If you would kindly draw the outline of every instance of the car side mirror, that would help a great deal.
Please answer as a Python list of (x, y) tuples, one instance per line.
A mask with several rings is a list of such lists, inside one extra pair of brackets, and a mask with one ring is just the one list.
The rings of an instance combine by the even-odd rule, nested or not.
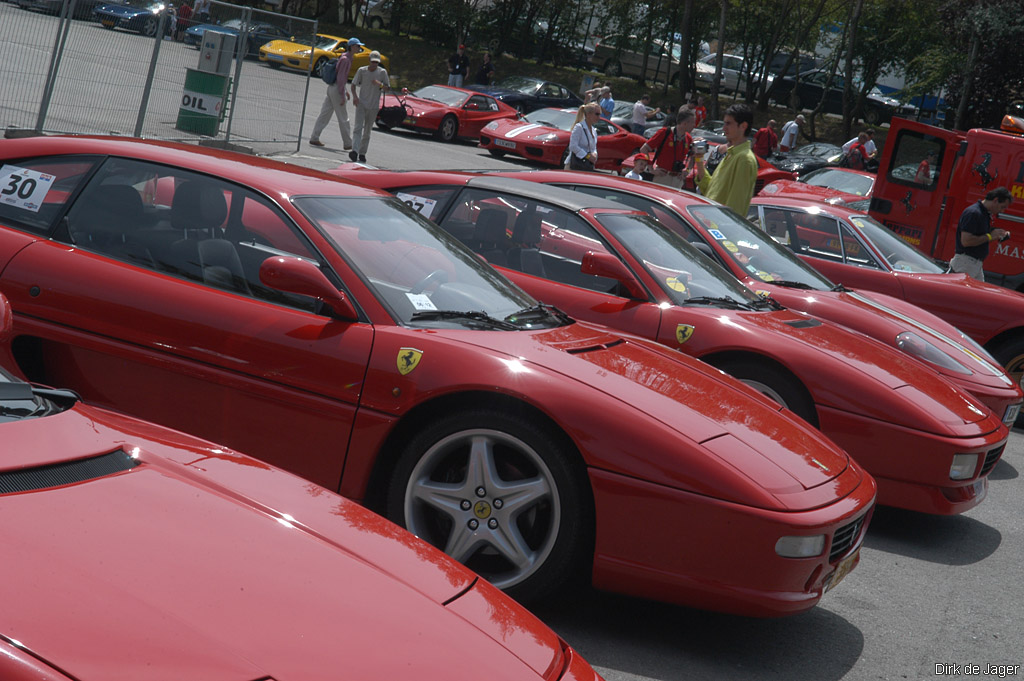
[(609, 253), (600, 253), (589, 250), (583, 257), (581, 264), (581, 273), (609, 278), (619, 282), (625, 287), (631, 297), (637, 299), (646, 299), (648, 295), (634, 275), (619, 258)]
[(308, 296), (324, 302), (340, 319), (354, 321), (358, 319), (358, 314), (350, 301), (332, 284), (318, 267), (310, 261), (296, 257), (273, 256), (264, 261), (259, 270), (260, 281), (270, 288), (284, 292)]
[(0, 341), (4, 341), (11, 332), (13, 328), (13, 313), (8, 301), (4, 295), (0, 292)]

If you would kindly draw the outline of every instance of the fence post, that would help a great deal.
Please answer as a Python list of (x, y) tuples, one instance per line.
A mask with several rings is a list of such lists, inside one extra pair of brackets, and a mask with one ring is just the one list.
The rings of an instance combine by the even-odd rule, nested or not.
[(160, 14), (154, 46), (148, 71), (134, 133), (134, 137), (141, 137), (145, 118), (152, 89), (152, 85), (162, 41), (165, 33), (168, 16), (166, 10)]
[(46, 118), (55, 83), (60, 61), (66, 42), (77, 0), (71, 0), (71, 2), (64, 6), (60, 15), (60, 22), (48, 68), (46, 82), (35, 129), (37, 133), (41, 133), (44, 128)]

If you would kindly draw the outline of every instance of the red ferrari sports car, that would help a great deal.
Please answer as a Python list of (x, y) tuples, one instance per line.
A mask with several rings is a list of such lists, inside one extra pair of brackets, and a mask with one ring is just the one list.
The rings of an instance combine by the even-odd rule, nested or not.
[[(362, 680), (478, 678), (530, 681), (601, 681), (586, 661), (542, 623), (484, 580), (390, 522), (322, 488), (218, 445), (109, 411), (81, 404), (74, 392), (24, 383), (0, 368), (0, 506), (4, 580), (0, 581), (0, 677), (5, 681), (164, 681), (232, 679), (338, 679), (339, 671)], [(0, 294), (0, 338), (9, 330), (12, 314)]]
[(530, 294), (579, 318), (642, 336), (703, 360), (740, 379), (801, 416), (851, 453), (879, 482), (879, 503), (930, 513), (951, 514), (968, 510), (984, 500), (988, 475), (1000, 457), (1008, 435), (1007, 427), (984, 405), (924, 365), (877, 341), (799, 312), (781, 309), (753, 292), (647, 214), (598, 197), (504, 177), (440, 171), (400, 173), (365, 170), (358, 177), (364, 183), (436, 202), (430, 218), (504, 271)]
[[(875, 292), (853, 291), (834, 284), (785, 247), (736, 214), (697, 195), (677, 191), (648, 182), (636, 182), (605, 174), (544, 170), (501, 174), (563, 187), (619, 202), (647, 213), (710, 256), (750, 288), (774, 298), (787, 307), (835, 322), (906, 352), (927, 363), (946, 378), (979, 399), (1011, 426), (1020, 410), (1022, 391), (986, 350), (950, 322), (901, 299)], [(757, 208), (751, 208), (751, 216), (757, 218)], [(1002, 296), (1010, 293), (996, 286)]]
[(870, 200), (871, 193), (876, 176), (870, 172), (836, 167), (826, 167), (814, 171), (796, 180), (779, 180), (765, 186), (760, 193), (771, 196), (781, 196), (850, 207), (857, 210), (866, 211)]
[(395, 126), (386, 114), (386, 107), (403, 107), (406, 113), (397, 127), (434, 134), (440, 140), (450, 142), (458, 138), (478, 138), (483, 127), (498, 120), (515, 119), (518, 113), (515, 109), (489, 95), (443, 85), (430, 85), (408, 94), (398, 95), (391, 93), (385, 94), (381, 111), (377, 113), (376, 126), (387, 131)]
[[(510, 153), (546, 165), (564, 167), (568, 159), (568, 147), (571, 131), (577, 115), (577, 109), (544, 108), (530, 113), (519, 119), (501, 119), (485, 125), (479, 136), (479, 146), (498, 158)], [(636, 153), (645, 142), (645, 138), (601, 118), (595, 125), (597, 136), (598, 169), (617, 171), (624, 159)]]
[(774, 195), (755, 200), (749, 214), (776, 239), (788, 244), (807, 262), (830, 278), (855, 288), (879, 292), (917, 305), (954, 325), (983, 346), (1016, 382), (1024, 380), (1024, 295), (1006, 288), (977, 281), (964, 274), (947, 273), (947, 268), (926, 256), (868, 215), (844, 207), (811, 204), (806, 201)]
[(0, 205), (0, 285), (14, 309), (13, 363), (31, 380), (76, 389), (86, 400), (193, 433), (261, 458), (378, 509), (519, 598), (538, 599), (581, 571), (600, 588), (724, 611), (776, 616), (808, 609), (853, 566), (877, 489), (871, 477), (834, 444), (754, 391), (710, 367), (650, 342), (575, 321), (529, 297), (455, 240), (395, 197), (324, 173), (225, 151), (121, 138), (54, 137), (0, 141), (4, 187), (15, 187)]

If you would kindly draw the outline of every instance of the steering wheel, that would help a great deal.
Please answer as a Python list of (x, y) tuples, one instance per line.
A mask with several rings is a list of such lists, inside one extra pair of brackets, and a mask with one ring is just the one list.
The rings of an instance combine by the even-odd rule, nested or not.
[(408, 293), (415, 294), (419, 294), (432, 285), (443, 283), (448, 281), (448, 273), (442, 269), (438, 269), (431, 272), (423, 278), (410, 289)]

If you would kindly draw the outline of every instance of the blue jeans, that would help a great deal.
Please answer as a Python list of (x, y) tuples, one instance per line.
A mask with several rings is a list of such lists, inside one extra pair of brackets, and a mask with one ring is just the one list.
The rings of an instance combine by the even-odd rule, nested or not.
[(448, 78), (448, 86), (457, 87), (463, 87), (464, 76), (460, 74), (450, 74)]

